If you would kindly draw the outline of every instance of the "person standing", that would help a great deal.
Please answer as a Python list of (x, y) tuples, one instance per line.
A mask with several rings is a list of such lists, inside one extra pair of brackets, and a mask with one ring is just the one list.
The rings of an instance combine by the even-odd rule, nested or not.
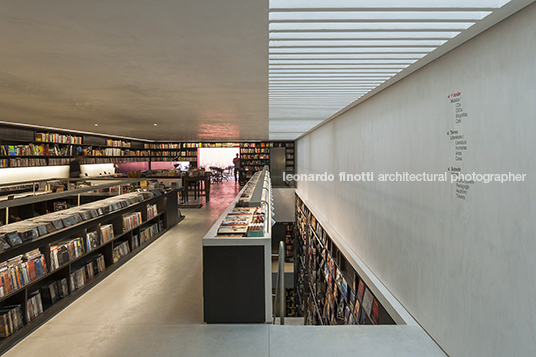
[(81, 170), (81, 163), (84, 156), (84, 152), (80, 152), (75, 155), (75, 156), (73, 160), (69, 165), (69, 178), (80, 178)]
[(239, 182), (238, 181), (239, 174), (240, 168), (240, 158), (238, 152), (233, 160), (234, 167), (234, 171), (235, 181)]

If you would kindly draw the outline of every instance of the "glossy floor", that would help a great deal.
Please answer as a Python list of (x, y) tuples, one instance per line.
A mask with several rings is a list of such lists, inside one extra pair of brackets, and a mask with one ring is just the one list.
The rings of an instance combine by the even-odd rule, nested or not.
[(44, 357), (81, 356), (93, 357), (108, 356), (234, 356), (276, 356), (280, 357), (297, 356), (412, 356), (445, 356), (435, 343), (417, 326), (351, 326), (329, 327), (260, 325), (207, 325), (202, 322), (202, 237), (240, 190), (233, 180), (226, 183), (213, 185), (210, 202), (206, 203), (202, 198), (203, 208), (182, 210), (187, 218), (168, 232), (5, 354), (6, 357), (34, 356)]

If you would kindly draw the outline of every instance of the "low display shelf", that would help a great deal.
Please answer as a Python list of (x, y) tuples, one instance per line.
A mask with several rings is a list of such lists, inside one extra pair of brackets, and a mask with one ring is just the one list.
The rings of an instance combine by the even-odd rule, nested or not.
[(36, 217), (0, 227), (0, 338), (0, 355), (73, 301), (151, 243), (179, 221), (177, 203), (177, 191), (171, 190), (164, 193), (157, 191), (134, 192), (115, 196), (49, 214)]
[(271, 285), (271, 246), (273, 206), (271, 202), (271, 186), (269, 174), (266, 168), (261, 172), (257, 172), (241, 191), (213, 226), (203, 239), (203, 277), (204, 321), (208, 323), (263, 323), (270, 322), (272, 318)]

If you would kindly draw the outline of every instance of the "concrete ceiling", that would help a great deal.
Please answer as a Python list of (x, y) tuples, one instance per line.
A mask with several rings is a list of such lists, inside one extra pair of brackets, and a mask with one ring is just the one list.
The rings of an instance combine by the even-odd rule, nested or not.
[(45, 126), (154, 140), (292, 140), (363, 101), (533, 2), (535, 0), (406, 0), (402, 2), (394, 0), (152, 0), (23, 0), (0, 0), (0, 121)]
[(268, 1), (236, 0), (229, 1), (213, 0), (188, 1), (180, 0), (49, 0), (2, 1), (0, 6), (0, 120), (156, 140), (239, 140), (268, 139)]

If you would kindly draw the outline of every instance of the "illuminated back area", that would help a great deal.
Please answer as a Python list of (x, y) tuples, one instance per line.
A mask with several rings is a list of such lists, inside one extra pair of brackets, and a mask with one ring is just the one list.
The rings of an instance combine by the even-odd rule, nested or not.
[[(269, 96), (270, 140), (294, 139), (315, 126), (369, 93), (380, 89), (382, 84), (408, 74), (441, 55), (450, 48), (437, 51), (510, 2), (505, 0), (404, 1), (384, 0), (375, 1), (355, 0), (270, 0)], [(472, 36), (487, 26), (481, 26)], [(467, 39), (460, 39), (456, 46)]]

